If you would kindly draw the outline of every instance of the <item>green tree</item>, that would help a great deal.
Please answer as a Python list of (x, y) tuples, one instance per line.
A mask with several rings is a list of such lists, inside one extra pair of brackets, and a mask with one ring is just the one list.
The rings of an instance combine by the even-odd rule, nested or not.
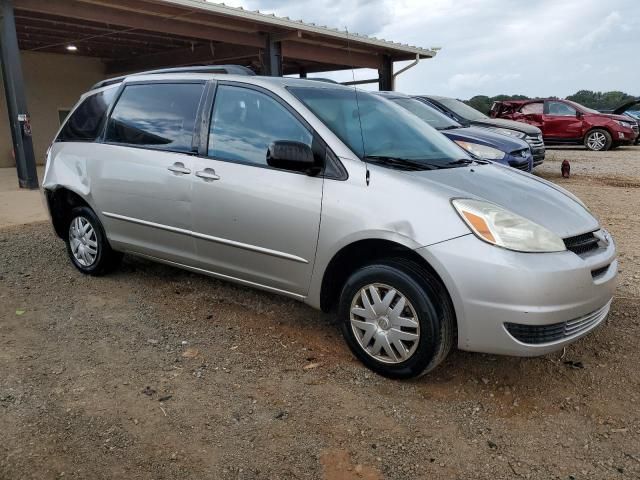
[[(598, 92), (587, 90), (581, 90), (565, 98), (567, 99), (576, 102), (586, 107), (598, 110), (611, 110), (623, 103), (636, 97), (620, 91)], [(530, 98), (523, 95), (509, 95), (501, 94), (492, 97), (481, 95), (477, 95), (464, 102), (483, 113), (488, 114), (494, 101), (515, 100), (525, 100)], [(554, 96), (546, 97), (547, 98), (560, 98)]]
[(568, 96), (567, 99), (571, 100), (593, 109), (602, 110), (613, 109), (623, 103), (634, 98), (634, 97), (626, 93), (619, 91), (599, 92), (595, 92), (587, 90), (579, 90), (576, 94)]

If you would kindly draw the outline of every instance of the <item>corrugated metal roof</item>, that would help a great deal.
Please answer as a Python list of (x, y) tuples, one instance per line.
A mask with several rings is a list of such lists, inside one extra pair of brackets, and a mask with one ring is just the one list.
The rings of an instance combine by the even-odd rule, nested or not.
[(223, 3), (215, 3), (204, 0), (159, 0), (163, 2), (196, 10), (204, 10), (215, 14), (247, 20), (267, 25), (280, 27), (334, 38), (398, 52), (405, 54), (419, 55), (424, 58), (430, 58), (435, 56), (440, 48), (424, 48), (346, 31), (340, 29), (317, 25), (313, 23), (306, 23), (302, 20), (292, 20), (288, 17), (279, 17), (274, 14), (268, 14), (257, 11), (252, 11), (239, 7), (228, 6)]

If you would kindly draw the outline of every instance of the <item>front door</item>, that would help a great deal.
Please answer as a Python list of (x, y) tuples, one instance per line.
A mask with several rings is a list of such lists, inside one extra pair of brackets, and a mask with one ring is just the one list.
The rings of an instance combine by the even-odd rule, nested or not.
[(314, 133), (278, 99), (266, 92), (243, 86), (224, 84), (217, 87), (210, 122), (206, 156), (195, 159), (193, 194), (194, 235), (199, 266), (220, 276), (298, 296), (306, 296), (314, 264), (321, 214), (323, 177), (268, 167), (266, 159), (267, 149), (272, 141), (289, 140), (314, 145)]
[(195, 256), (195, 245), (191, 235), (192, 223), (191, 199), (192, 194), (194, 131), (198, 109), (203, 95), (204, 83), (164, 83), (153, 82), (126, 84), (108, 120), (104, 143), (96, 145), (92, 192), (111, 241), (119, 248), (181, 263), (192, 263)]
[(544, 127), (543, 131), (545, 138), (563, 140), (573, 140), (581, 138), (582, 134), (582, 120), (578, 118), (576, 109), (565, 103), (558, 101), (546, 101), (544, 107)]

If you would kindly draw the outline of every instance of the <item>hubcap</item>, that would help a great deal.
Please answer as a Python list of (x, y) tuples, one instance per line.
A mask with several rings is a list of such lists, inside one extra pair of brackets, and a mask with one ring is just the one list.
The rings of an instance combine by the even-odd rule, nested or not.
[(420, 328), (417, 314), (413, 306), (404, 295), (392, 287), (384, 284), (375, 283), (364, 287), (353, 297), (350, 313), (350, 321), (353, 332), (361, 348), (369, 355), (380, 362), (392, 364), (404, 362), (415, 353), (420, 339)]
[(595, 132), (590, 134), (588, 140), (588, 146), (593, 150), (600, 150), (604, 148), (606, 144), (606, 138), (604, 134), (600, 132)]
[(74, 218), (71, 223), (69, 230), (69, 236), (71, 251), (75, 259), (79, 265), (86, 267), (90, 266), (94, 263), (98, 253), (98, 244), (96, 234), (94, 229), (90, 222), (84, 217), (80, 216)]

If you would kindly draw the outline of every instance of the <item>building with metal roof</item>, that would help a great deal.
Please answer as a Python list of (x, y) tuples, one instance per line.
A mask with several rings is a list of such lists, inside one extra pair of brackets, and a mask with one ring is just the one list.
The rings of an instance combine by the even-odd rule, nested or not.
[[(107, 77), (160, 68), (196, 65), (234, 64), (248, 67), (260, 75), (294, 75), (362, 68), (377, 69), (379, 90), (393, 90), (393, 62), (433, 58), (437, 49), (417, 47), (297, 20), (199, 0), (0, 0), (2, 7), (1, 33), (3, 76), (8, 115), (13, 147), (21, 186), (37, 188), (35, 158), (41, 158), (63, 115), (72, 105), (70, 98), (76, 98), (94, 83)], [(8, 152), (0, 151), (0, 166), (12, 161)], [(0, 124), (0, 142), (6, 137), (9, 129)], [(33, 127), (33, 136), (24, 125), (29, 119)]]

